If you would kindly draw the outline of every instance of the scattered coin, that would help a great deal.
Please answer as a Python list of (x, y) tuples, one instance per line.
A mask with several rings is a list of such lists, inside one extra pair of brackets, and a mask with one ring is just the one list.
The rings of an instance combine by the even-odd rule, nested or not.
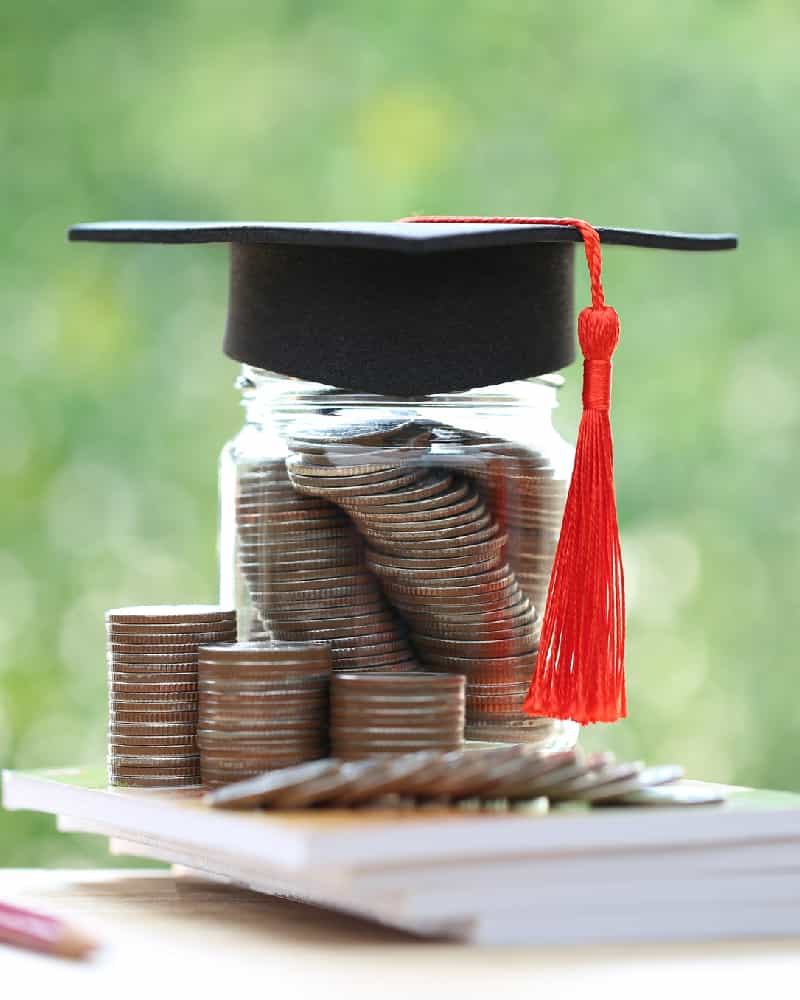
[(720, 789), (696, 788), (692, 786), (674, 785), (647, 787), (620, 795), (612, 799), (599, 800), (591, 803), (595, 806), (633, 806), (656, 807), (689, 807), (719, 804), (725, 801), (724, 792)]
[(340, 762), (336, 760), (323, 759), (268, 773), (263, 773), (251, 778), (215, 790), (206, 795), (204, 801), (209, 805), (220, 808), (244, 809), (268, 806), (280, 792), (333, 772), (339, 768)]

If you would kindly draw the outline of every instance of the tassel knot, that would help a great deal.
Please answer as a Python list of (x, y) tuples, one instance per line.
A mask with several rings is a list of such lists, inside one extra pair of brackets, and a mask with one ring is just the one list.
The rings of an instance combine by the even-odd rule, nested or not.
[(619, 316), (613, 307), (603, 304), (585, 308), (578, 316), (578, 338), (585, 361), (609, 361), (619, 342)]

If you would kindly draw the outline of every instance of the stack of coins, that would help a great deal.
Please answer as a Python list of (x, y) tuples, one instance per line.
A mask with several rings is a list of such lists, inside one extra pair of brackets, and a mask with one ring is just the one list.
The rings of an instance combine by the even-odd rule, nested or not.
[(197, 650), (200, 643), (229, 643), (236, 639), (236, 613), (213, 605), (192, 606), (150, 606), (113, 609), (106, 613), (108, 659), (109, 729), (108, 767), (110, 784), (143, 787), (165, 787), (199, 784), (199, 758), (195, 740), (198, 696), (197, 671)]
[[(237, 500), (238, 561), (257, 617), (249, 638), (269, 637), (287, 641), (328, 641), (336, 670), (368, 669), (377, 666), (407, 671), (417, 666), (405, 635), (407, 630), (385, 600), (377, 580), (365, 566), (363, 542), (352, 523), (338, 506), (328, 500), (322, 490), (320, 496), (305, 496), (289, 479), (284, 459), (251, 465), (239, 475)], [(334, 490), (339, 488), (341, 477), (337, 474), (323, 480)], [(351, 489), (360, 489), (369, 475), (356, 477)], [(313, 440), (302, 444), (314, 448)], [(342, 476), (353, 470), (344, 468)]]
[(214, 786), (243, 779), (251, 775), (324, 757), (328, 748), (328, 702), (332, 659), (330, 650), (325, 643), (274, 642), (242, 642), (225, 646), (204, 646), (199, 649), (199, 705), (197, 735), (202, 780), (205, 785)]
[(334, 757), (344, 760), (355, 760), (381, 755), (426, 750), (448, 751), (460, 748), (463, 742), (465, 704), (465, 682), (463, 677), (432, 672), (418, 672), (405, 674), (372, 672), (368, 673), (343, 673), (333, 676), (331, 688), (331, 741)]

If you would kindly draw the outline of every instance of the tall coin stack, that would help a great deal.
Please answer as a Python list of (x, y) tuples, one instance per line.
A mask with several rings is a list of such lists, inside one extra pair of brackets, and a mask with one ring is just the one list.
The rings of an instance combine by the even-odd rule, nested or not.
[(345, 673), (334, 675), (331, 686), (331, 739), (333, 757), (344, 760), (356, 760), (368, 757), (424, 750), (447, 751), (460, 749), (463, 744), (465, 701), (465, 681), (461, 676), (427, 672), (402, 674), (377, 672)]
[[(363, 542), (351, 521), (332, 500), (341, 488), (342, 478), (352, 476), (354, 469), (325, 466), (319, 496), (307, 496), (289, 480), (285, 459), (255, 463), (239, 475), (237, 501), (238, 560), (257, 619), (250, 638), (268, 637), (289, 641), (327, 641), (331, 646), (334, 670), (378, 667), (400, 671), (414, 669), (417, 665), (406, 638), (407, 629), (387, 603), (375, 578), (365, 566)], [(372, 470), (347, 481), (351, 490), (368, 489), (376, 474)], [(297, 481), (304, 479), (303, 453), (298, 454)], [(320, 447), (315, 441), (302, 442), (309, 450)]]
[(200, 779), (196, 734), (198, 693), (197, 650), (200, 643), (232, 643), (236, 637), (236, 615), (234, 611), (207, 605), (189, 606), (150, 606), (113, 609), (106, 613), (108, 665), (109, 718), (108, 770), (110, 784), (143, 787), (169, 787), (198, 784)]
[(284, 642), (267, 641), (205, 646), (199, 650), (199, 704), (197, 738), (203, 784), (212, 787), (243, 779), (256, 774), (325, 757), (328, 747), (329, 688), (332, 662), (330, 649), (323, 643)]

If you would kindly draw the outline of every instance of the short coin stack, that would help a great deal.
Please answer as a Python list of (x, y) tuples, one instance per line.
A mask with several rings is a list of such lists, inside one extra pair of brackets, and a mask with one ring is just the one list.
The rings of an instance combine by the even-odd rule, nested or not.
[[(330, 644), (335, 670), (380, 667), (407, 671), (417, 665), (407, 641), (405, 627), (387, 603), (375, 578), (365, 566), (363, 541), (347, 516), (320, 491), (321, 496), (307, 497), (290, 482), (284, 459), (260, 462), (239, 474), (237, 501), (238, 560), (258, 622), (250, 638), (268, 637), (289, 641), (325, 641)], [(335, 492), (348, 471), (325, 469), (324, 484)], [(361, 476), (354, 478), (351, 489), (367, 488)], [(302, 442), (308, 448), (317, 447), (313, 441)]]
[(427, 750), (448, 751), (459, 749), (463, 743), (465, 697), (465, 681), (461, 676), (426, 672), (398, 674), (373, 672), (345, 673), (334, 675), (331, 687), (331, 739), (333, 756), (343, 760), (356, 760), (381, 755)]
[(211, 787), (243, 779), (251, 775), (324, 757), (328, 749), (328, 721), (331, 651), (325, 643), (273, 642), (244, 642), (223, 646), (204, 646), (199, 651), (199, 704), (197, 738), (203, 784)]
[(172, 787), (199, 783), (199, 758), (195, 740), (198, 696), (197, 650), (200, 643), (229, 643), (236, 639), (236, 615), (234, 611), (207, 605), (184, 606), (149, 606), (112, 609), (106, 613), (108, 660), (109, 720), (108, 770), (110, 784), (143, 787)]

